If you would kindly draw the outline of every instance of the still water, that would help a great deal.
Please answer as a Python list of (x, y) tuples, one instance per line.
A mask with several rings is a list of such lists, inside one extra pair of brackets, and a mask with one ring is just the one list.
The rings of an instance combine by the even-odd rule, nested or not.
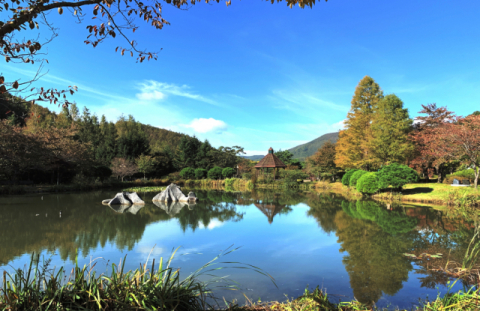
[[(179, 204), (161, 208), (150, 201), (156, 193), (140, 194), (146, 202), (143, 208), (115, 209), (101, 204), (101, 200), (114, 197), (116, 191), (2, 197), (0, 208), (0, 272), (24, 267), (34, 252), (52, 260), (51, 266), (71, 268), (78, 253), (79, 266), (97, 261), (96, 270), (104, 273), (108, 263), (117, 263), (127, 254), (126, 269), (135, 269), (152, 258), (169, 257), (173, 248), (181, 247), (172, 265), (186, 276), (232, 245), (241, 249), (219, 259), (255, 265), (271, 275), (275, 280), (277, 287), (266, 277), (252, 271), (235, 269), (220, 270), (218, 275), (227, 275), (239, 284), (240, 292), (219, 292), (227, 299), (238, 298), (239, 303), (245, 303), (244, 294), (253, 301), (283, 300), (299, 296), (307, 286), (324, 288), (334, 301), (356, 299), (362, 302), (384, 306), (407, 308), (417, 304), (419, 298), (435, 298), (438, 293), (445, 293), (448, 279), (428, 269), (446, 265), (447, 257), (460, 262), (473, 234), (473, 225), (460, 219), (450, 219), (442, 212), (428, 207), (398, 206), (389, 211), (386, 205), (372, 201), (349, 201), (337, 194), (328, 194), (271, 191), (237, 192), (207, 191), (197, 190), (199, 201), (196, 205)], [(443, 259), (411, 260), (403, 253), (443, 253)], [(459, 281), (454, 289), (462, 288)]]

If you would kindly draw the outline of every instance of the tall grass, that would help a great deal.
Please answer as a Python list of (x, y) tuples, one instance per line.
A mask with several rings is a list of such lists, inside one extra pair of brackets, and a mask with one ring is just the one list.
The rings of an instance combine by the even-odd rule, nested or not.
[[(203, 310), (215, 308), (210, 303), (216, 299), (213, 295), (213, 289), (236, 289), (235, 284), (224, 277), (213, 276), (211, 272), (227, 267), (218, 267), (217, 259), (238, 249), (229, 248), (182, 280), (180, 276), (180, 269), (171, 268), (171, 263), (174, 258), (178, 247), (165, 263), (162, 257), (156, 270), (154, 259), (150, 267), (144, 264), (134, 271), (124, 272), (126, 255), (118, 266), (112, 263), (110, 275), (97, 275), (94, 269), (95, 263), (88, 266), (79, 267), (77, 258), (68, 278), (62, 266), (58, 271), (50, 269), (50, 258), (40, 265), (39, 255), (33, 255), (28, 268), (16, 270), (13, 274), (3, 272), (3, 285), (0, 291), (0, 309), (13, 311), (22, 310), (42, 311), (47, 310)], [(221, 262), (229, 267), (244, 269), (250, 269), (267, 276), (272, 277), (255, 266), (233, 262)], [(208, 281), (202, 282), (198, 279), (204, 275), (212, 277)]]

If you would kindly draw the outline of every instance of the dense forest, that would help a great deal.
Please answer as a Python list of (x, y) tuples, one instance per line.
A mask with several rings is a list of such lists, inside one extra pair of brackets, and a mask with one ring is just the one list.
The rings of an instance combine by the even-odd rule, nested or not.
[(102, 181), (112, 176), (123, 179), (127, 177), (146, 177), (155, 178), (165, 176), (173, 172), (177, 172), (187, 167), (200, 168), (207, 170), (217, 166), (221, 168), (234, 167), (241, 159), (237, 156), (244, 152), (240, 146), (213, 148), (207, 139), (202, 143), (198, 138), (143, 124), (135, 120), (132, 115), (119, 117), (116, 122), (109, 122), (103, 114), (100, 118), (85, 107), (80, 113), (76, 104), (71, 104), (62, 108), (61, 112), (57, 113), (39, 105), (28, 102), (6, 93), (0, 95), (0, 183), (30, 182), (37, 183), (69, 183), (76, 178), (93, 181), (97, 180)]

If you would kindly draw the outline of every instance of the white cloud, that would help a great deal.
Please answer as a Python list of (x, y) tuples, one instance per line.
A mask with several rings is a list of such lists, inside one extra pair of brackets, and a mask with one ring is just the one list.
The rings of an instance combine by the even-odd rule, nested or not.
[(206, 119), (204, 118), (195, 118), (197, 119), (193, 119), (189, 124), (182, 125), (187, 128), (191, 128), (196, 132), (201, 133), (214, 132), (221, 133), (221, 132), (226, 130), (227, 129), (227, 125), (224, 121), (218, 120), (211, 118)]
[(207, 229), (212, 230), (212, 229), (220, 227), (224, 225), (224, 222), (222, 222), (216, 219), (212, 219), (214, 220), (211, 220), (207, 227), (205, 227), (200, 221), (199, 224), (199, 228), (207, 228)]
[(141, 93), (136, 94), (137, 98), (144, 100), (161, 100), (165, 99), (167, 95), (183, 97), (199, 101), (216, 106), (221, 106), (220, 104), (213, 100), (198, 94), (192, 93), (189, 86), (185, 85), (179, 85), (160, 82), (152, 80), (147, 81), (139, 84), (139, 88)]

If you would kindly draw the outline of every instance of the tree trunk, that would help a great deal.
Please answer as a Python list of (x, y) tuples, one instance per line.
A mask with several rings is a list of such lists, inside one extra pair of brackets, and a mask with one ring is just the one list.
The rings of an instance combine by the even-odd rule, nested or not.
[(437, 174), (437, 183), (441, 183), (441, 175), (442, 175), (440, 167), (442, 166), (438, 165), (436, 166)]
[(477, 189), (479, 174), (479, 172), (480, 174), (479, 169), (477, 165), (474, 165), (475, 178), (474, 183), (475, 189)]

